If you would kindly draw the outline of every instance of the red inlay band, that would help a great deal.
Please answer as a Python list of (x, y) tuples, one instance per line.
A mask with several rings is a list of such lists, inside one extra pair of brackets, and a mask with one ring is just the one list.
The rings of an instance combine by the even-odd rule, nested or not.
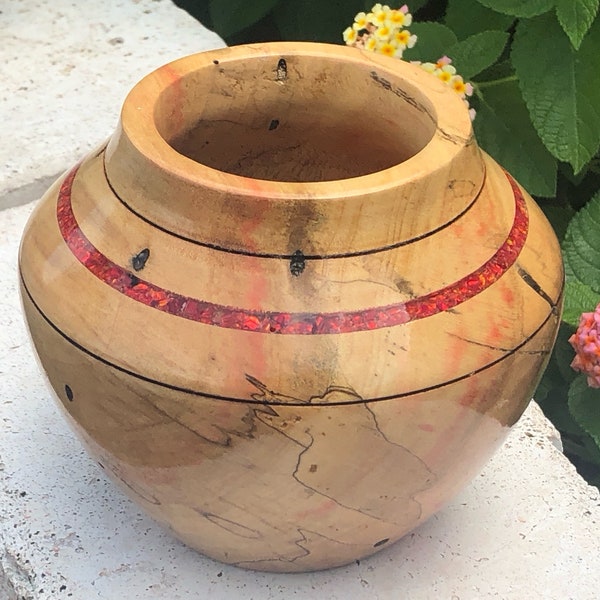
[(506, 173), (515, 197), (515, 215), (512, 227), (504, 243), (491, 258), (474, 272), (446, 287), (401, 303), (355, 311), (328, 313), (291, 313), (253, 310), (221, 305), (179, 294), (138, 278), (134, 273), (114, 263), (93, 246), (81, 230), (72, 210), (71, 198), (72, 186), (78, 169), (77, 165), (66, 177), (60, 188), (57, 205), (57, 218), (60, 231), (67, 245), (76, 258), (94, 275), (117, 291), (145, 305), (176, 316), (209, 325), (255, 332), (286, 334), (330, 334), (356, 332), (395, 326), (446, 311), (477, 295), (498, 280), (515, 262), (524, 245), (528, 230), (528, 214), (524, 198), (514, 179)]

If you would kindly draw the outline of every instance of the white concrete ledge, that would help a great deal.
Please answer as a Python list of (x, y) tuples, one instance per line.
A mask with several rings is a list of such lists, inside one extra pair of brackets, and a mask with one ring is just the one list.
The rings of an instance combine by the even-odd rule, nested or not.
[[(244, 571), (216, 563), (183, 546), (146, 517), (110, 483), (67, 428), (43, 381), (28, 342), (17, 292), (16, 260), (20, 234), (33, 205), (27, 204), (0, 212), (0, 481), (0, 600), (120, 600), (129, 598), (149, 600), (246, 599), (346, 600), (350, 599), (475, 600), (494, 598), (521, 600), (593, 600), (600, 595), (600, 502), (598, 490), (587, 485), (557, 448), (559, 436), (533, 403), (504, 445), (476, 480), (443, 511), (398, 543), (367, 560), (333, 571), (301, 575), (273, 575)], [(112, 132), (124, 95), (141, 76), (171, 59), (223, 43), (167, 0), (109, 1), (83, 4), (68, 1), (11, 0), (0, 7), (0, 75), (4, 89), (0, 99), (1, 153), (0, 206), (21, 204), (39, 196), (52, 178)]]
[[(0, 4), (0, 125), (2, 134), (0, 148), (0, 208), (15, 204), (14, 191), (39, 179), (56, 176), (111, 134), (115, 127), (123, 100), (135, 83), (157, 67), (182, 56), (225, 45), (223, 41), (168, 0), (103, 0), (92, 2), (72, 2), (65, 0), (12, 0)], [(32, 201), (38, 193), (39, 186), (31, 191)]]

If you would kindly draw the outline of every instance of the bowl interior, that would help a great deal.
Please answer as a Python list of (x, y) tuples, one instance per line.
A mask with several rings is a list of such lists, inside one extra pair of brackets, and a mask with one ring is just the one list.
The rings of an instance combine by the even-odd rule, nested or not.
[(217, 60), (185, 75), (162, 91), (155, 106), (154, 119), (159, 133), (173, 149), (192, 160), (217, 170), (254, 179), (294, 182), (316, 182), (344, 179), (366, 175), (392, 167), (414, 156), (428, 144), (436, 129), (435, 110), (425, 95), (400, 75), (392, 78), (387, 72), (384, 79), (367, 64), (354, 60), (342, 61), (324, 56), (293, 55), (286, 58), (274, 56), (259, 56), (247, 59)]

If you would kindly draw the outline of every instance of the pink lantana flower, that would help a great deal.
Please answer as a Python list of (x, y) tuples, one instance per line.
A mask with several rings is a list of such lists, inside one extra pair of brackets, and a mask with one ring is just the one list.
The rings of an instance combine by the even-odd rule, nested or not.
[(590, 387), (595, 388), (600, 388), (600, 303), (596, 308), (594, 312), (583, 313), (580, 318), (579, 325), (576, 332), (569, 338), (569, 342), (575, 350), (576, 355), (571, 364), (573, 369), (581, 372), (587, 376), (587, 382)]

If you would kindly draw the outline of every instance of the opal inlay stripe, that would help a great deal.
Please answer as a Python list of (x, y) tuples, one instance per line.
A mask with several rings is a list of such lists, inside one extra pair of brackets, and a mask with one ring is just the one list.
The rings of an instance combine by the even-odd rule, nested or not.
[[(128, 369), (121, 365), (112, 362), (92, 351), (71, 338), (54, 323), (41, 309), (35, 301), (25, 283), (22, 273), (20, 273), (21, 281), (26, 297), (49, 327), (68, 343), (92, 359), (120, 372), (140, 380), (171, 390), (213, 400), (220, 400), (246, 404), (277, 406), (295, 406), (309, 408), (316, 406), (343, 406), (390, 401), (411, 397), (416, 395), (443, 388), (481, 373), (499, 364), (508, 359), (532, 341), (547, 325), (551, 319), (556, 319), (556, 312), (554, 308), (548, 312), (542, 323), (529, 335), (518, 344), (495, 359), (473, 370), (450, 379), (421, 388), (384, 396), (367, 398), (345, 401), (332, 401), (317, 404), (305, 401), (299, 402), (291, 400), (287, 402), (275, 400), (266, 401), (261, 399), (225, 396), (176, 385), (164, 381), (151, 378), (141, 373)], [(549, 354), (549, 350), (532, 351), (544, 355)], [(560, 304), (563, 291), (560, 295), (555, 306)]]
[(72, 186), (78, 170), (78, 165), (66, 177), (60, 187), (57, 204), (57, 216), (60, 232), (71, 252), (92, 274), (115, 290), (138, 302), (166, 313), (208, 325), (253, 332), (303, 335), (349, 333), (395, 326), (437, 314), (455, 307), (482, 292), (494, 283), (514, 264), (524, 245), (528, 230), (528, 214), (524, 198), (516, 182), (506, 173), (515, 198), (515, 215), (512, 227), (505, 241), (491, 258), (474, 272), (448, 286), (408, 301), (385, 306), (354, 311), (323, 313), (295, 313), (255, 310), (222, 305), (182, 295), (141, 279), (133, 272), (113, 262), (94, 247), (81, 230), (73, 212), (71, 200)]

